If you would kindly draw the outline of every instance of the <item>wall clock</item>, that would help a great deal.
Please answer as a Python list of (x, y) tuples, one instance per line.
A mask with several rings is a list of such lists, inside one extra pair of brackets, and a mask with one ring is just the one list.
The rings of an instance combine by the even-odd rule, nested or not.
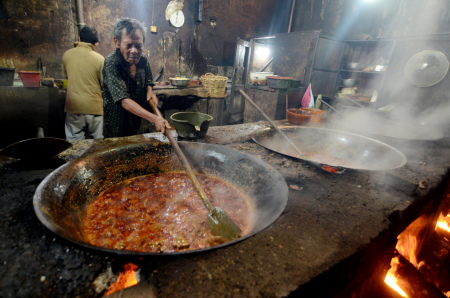
[(185, 20), (183, 12), (180, 10), (178, 10), (171, 15), (169, 20), (171, 25), (176, 28), (179, 28), (183, 26)]

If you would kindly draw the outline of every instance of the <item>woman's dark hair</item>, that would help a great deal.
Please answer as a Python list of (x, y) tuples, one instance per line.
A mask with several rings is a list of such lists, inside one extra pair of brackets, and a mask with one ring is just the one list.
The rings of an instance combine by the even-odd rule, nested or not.
[(140, 30), (143, 36), (143, 41), (145, 44), (145, 36), (143, 28), (141, 24), (136, 19), (128, 18), (120, 18), (122, 19), (117, 19), (114, 23), (114, 36), (119, 42), (120, 44), (123, 29), (126, 29), (126, 34), (128, 35), (133, 34), (138, 30)]
[(80, 31), (80, 41), (93, 44), (93, 45), (99, 41), (99, 36), (97, 31), (95, 28), (87, 26), (84, 26)]

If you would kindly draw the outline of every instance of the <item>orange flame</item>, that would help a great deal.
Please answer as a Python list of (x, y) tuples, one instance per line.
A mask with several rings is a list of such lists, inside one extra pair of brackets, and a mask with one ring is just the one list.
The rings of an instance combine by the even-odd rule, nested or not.
[(396, 246), (396, 248), (400, 254), (408, 260), (415, 266), (417, 266), (417, 261), (416, 252), (418, 241), (417, 237), (413, 236), (415, 235), (410, 235), (406, 234), (405, 235), (401, 235), (402, 237), (399, 236), (399, 240)]
[(138, 268), (138, 266), (132, 263), (128, 263), (123, 266), (123, 267), (116, 281), (117, 282), (112, 283), (106, 291), (105, 290), (104, 296), (106, 296), (121, 290), (135, 285), (138, 283), (135, 272)]
[(387, 284), (394, 290), (399, 293), (402, 297), (407, 297), (406, 293), (397, 285), (397, 279), (395, 276), (395, 272), (397, 271), (397, 267), (399, 263), (399, 261), (398, 257), (394, 257), (391, 261), (391, 267), (388, 271), (384, 281)]
[(439, 228), (444, 230), (448, 232), (450, 232), (449, 222), (450, 220), (450, 214), (447, 214), (447, 216), (443, 216), (443, 214), (441, 214), (437, 222), (436, 226), (436, 230), (440, 229)]
[[(396, 250), (415, 267), (418, 268), (425, 263), (422, 261), (418, 264), (417, 254), (419, 239), (423, 236), (428, 218), (426, 215), (422, 215), (412, 223), (397, 237), (398, 241), (396, 246)], [(397, 284), (396, 274), (399, 263), (398, 257), (394, 257), (391, 261), (391, 268), (389, 269), (385, 278), (385, 283), (387, 284), (401, 295), (407, 297)], [(450, 213), (445, 216), (441, 213), (436, 224), (435, 230), (442, 229), (450, 233)]]
[[(415, 267), (418, 267), (417, 253), (417, 249), (418, 243), (423, 231), (423, 227), (426, 227), (427, 217), (425, 216), (421, 216), (409, 226), (397, 237), (398, 241), (396, 246), (396, 250)], [(394, 257), (391, 261), (391, 267), (388, 272), (385, 278), (385, 283), (387, 284), (401, 295), (404, 297), (408, 297), (406, 295), (397, 284), (397, 280), (395, 276), (399, 262), (398, 257)]]
[(338, 174), (342, 174), (345, 170), (345, 168), (332, 166), (327, 165), (323, 164), (322, 163), (321, 168), (330, 173)]

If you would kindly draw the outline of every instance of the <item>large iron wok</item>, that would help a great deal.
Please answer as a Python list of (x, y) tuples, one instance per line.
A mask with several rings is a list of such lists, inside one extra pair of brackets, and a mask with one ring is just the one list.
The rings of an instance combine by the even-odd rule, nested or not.
[[(321, 165), (326, 165), (344, 168), (366, 170), (387, 170), (402, 167), (406, 162), (406, 158), (404, 154), (398, 150), (386, 144), (376, 140), (353, 134), (340, 131), (322, 128), (308, 127), (304, 127), (280, 126), (279, 128), (288, 136), (304, 155), (304, 159), (314, 164)], [(298, 154), (291, 147), (273, 128), (262, 128), (253, 132), (252, 139), (257, 143), (266, 148), (279, 153), (293, 157), (299, 158)]]
[(44, 161), (48, 160), (52, 158), (71, 147), (73, 147), (71, 143), (65, 140), (57, 138), (49, 137), (44, 137), (44, 132), (43, 128), (38, 128), (37, 138), (33, 138), (20, 141), (9, 145), (0, 151), (0, 154), (6, 156), (34, 162), (39, 161)]
[(155, 173), (175, 171), (184, 171), (183, 167), (171, 146), (166, 143), (160, 143), (155, 140), (153, 143), (142, 143), (124, 146), (92, 154), (72, 161), (55, 170), (43, 180), (36, 190), (33, 201), (35, 213), (40, 221), (49, 229), (60, 236), (85, 247), (118, 254), (137, 255), (170, 255), (191, 253), (213, 249), (232, 244), (245, 239), (261, 231), (270, 225), (281, 215), (287, 203), (288, 195), (288, 190), (286, 182), (279, 172), (264, 162), (253, 156), (239, 152), (223, 146), (198, 143), (179, 142), (179, 145), (188, 159), (194, 172), (209, 175), (226, 181), (236, 187), (248, 196), (255, 208), (255, 214), (253, 224), (249, 234), (235, 240), (209, 248), (204, 249), (170, 253), (147, 253), (108, 249), (91, 245), (85, 241), (80, 227), (84, 212), (89, 203), (103, 191), (123, 180), (138, 176)]

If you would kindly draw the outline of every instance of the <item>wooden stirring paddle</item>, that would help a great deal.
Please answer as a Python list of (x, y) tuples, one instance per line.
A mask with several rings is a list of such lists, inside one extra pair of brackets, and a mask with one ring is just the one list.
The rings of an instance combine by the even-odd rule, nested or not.
[[(238, 238), (242, 231), (231, 219), (224, 210), (219, 207), (213, 207), (209, 201), (206, 194), (197, 179), (187, 159), (171, 133), (169, 129), (165, 128), (165, 133), (185, 169), (187, 174), (194, 186), (204, 204), (209, 212), (207, 222), (208, 227), (215, 236), (221, 236), (231, 240)], [(160, 117), (163, 116), (152, 100), (148, 100), (154, 112)]]

